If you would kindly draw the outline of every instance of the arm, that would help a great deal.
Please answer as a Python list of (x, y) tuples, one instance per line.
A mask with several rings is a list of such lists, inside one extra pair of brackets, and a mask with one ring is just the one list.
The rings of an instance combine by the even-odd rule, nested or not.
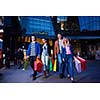
[(40, 54), (41, 48), (40, 50), (40, 45), (41, 44), (37, 43), (37, 55), (40, 59)]
[(72, 46), (70, 44), (70, 49), (72, 53), (73, 57), (74, 55), (74, 51)]
[(54, 55), (56, 59), (57, 56), (57, 42), (56, 40), (54, 47)]
[(31, 44), (29, 44), (28, 49), (26, 55), (27, 56), (31, 55), (30, 54)]

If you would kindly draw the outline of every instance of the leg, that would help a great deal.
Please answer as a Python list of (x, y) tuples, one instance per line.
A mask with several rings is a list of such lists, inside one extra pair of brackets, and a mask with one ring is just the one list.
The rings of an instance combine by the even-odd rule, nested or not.
[(41, 58), (42, 62), (44, 66), (43, 67), (43, 71), (46, 71), (46, 60), (44, 55), (42, 55)]
[(59, 70), (60, 78), (63, 78), (62, 67), (62, 63), (61, 54), (58, 54), (58, 64)]
[(21, 60), (20, 58), (18, 61), (19, 68), (18, 66), (18, 70), (19, 69), (22, 67)]
[(68, 78), (70, 78), (69, 69), (68, 65), (69, 65), (68, 61), (68, 57), (66, 55), (65, 62), (65, 68), (64, 75)]
[(34, 73), (33, 76), (33, 80), (35, 80), (36, 79), (37, 71), (34, 70), (34, 61), (36, 61), (36, 57), (34, 55), (33, 60), (33, 69)]
[(71, 79), (71, 81), (74, 81), (73, 68), (73, 59), (72, 55), (69, 55), (68, 59), (69, 67), (69, 71)]
[(46, 71), (49, 77), (49, 58), (50, 57), (46, 56)]
[(30, 63), (31, 67), (33, 70), (34, 72), (34, 61), (33, 57), (30, 57)]

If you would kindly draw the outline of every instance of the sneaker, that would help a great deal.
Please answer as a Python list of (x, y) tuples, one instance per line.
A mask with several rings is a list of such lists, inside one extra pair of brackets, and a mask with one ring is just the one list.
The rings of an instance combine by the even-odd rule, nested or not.
[(72, 77), (69, 79), (72, 81), (75, 79)]
[(70, 79), (70, 75), (68, 73), (67, 78)]
[(24, 67), (22, 70), (25, 71)]
[(75, 81), (73, 77), (72, 77), (69, 79), (73, 82), (71, 83), (75, 83)]

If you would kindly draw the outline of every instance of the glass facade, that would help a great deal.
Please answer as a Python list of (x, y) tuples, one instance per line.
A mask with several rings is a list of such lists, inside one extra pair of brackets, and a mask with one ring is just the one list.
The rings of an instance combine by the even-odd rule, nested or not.
[(89, 31), (93, 31), (100, 30), (100, 16), (79, 16), (78, 19), (79, 19), (80, 31), (88, 30)]
[(22, 28), (22, 29), (26, 30), (26, 34), (31, 34), (29, 35), (33, 34), (40, 35), (38, 34), (49, 36), (50, 37), (51, 36), (55, 36), (54, 28), (52, 22), (52, 18), (49, 16), (23, 16), (19, 17), (20, 24)]
[(4, 25), (7, 26), (12, 26), (12, 21), (11, 16), (5, 16), (4, 19)]
[(77, 16), (57, 16), (57, 24), (59, 25), (59, 29), (63, 32), (61, 33), (67, 35), (72, 35), (77, 34), (75, 33), (80, 31), (79, 27), (78, 18)]
[(67, 30), (67, 25), (66, 27), (67, 23), (67, 18), (69, 17), (65, 16), (57, 16), (57, 23), (60, 24), (60, 30)]
[(69, 17), (65, 16), (57, 16), (57, 23), (63, 22), (67, 21), (67, 18)]

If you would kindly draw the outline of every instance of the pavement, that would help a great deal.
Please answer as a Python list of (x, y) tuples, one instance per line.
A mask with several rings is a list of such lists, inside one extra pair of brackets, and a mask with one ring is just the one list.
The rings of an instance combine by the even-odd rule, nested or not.
[[(57, 72), (50, 72), (50, 76), (48, 78), (44, 78), (43, 75), (43, 71), (42, 73), (38, 73), (37, 78), (36, 80), (32, 80), (32, 70), (30, 66), (28, 66), (28, 67), (24, 72), (21, 67), (21, 70), (20, 68), (19, 70), (17, 65), (12, 65), (9, 69), (7, 68), (0, 69), (0, 83), (72, 83), (69, 79), (65, 78), (61, 79), (59, 77), (59, 73)], [(87, 62), (87, 66), (86, 70), (80, 73), (78, 73), (74, 68), (74, 76), (76, 83), (100, 83), (100, 61), (88, 60)]]

